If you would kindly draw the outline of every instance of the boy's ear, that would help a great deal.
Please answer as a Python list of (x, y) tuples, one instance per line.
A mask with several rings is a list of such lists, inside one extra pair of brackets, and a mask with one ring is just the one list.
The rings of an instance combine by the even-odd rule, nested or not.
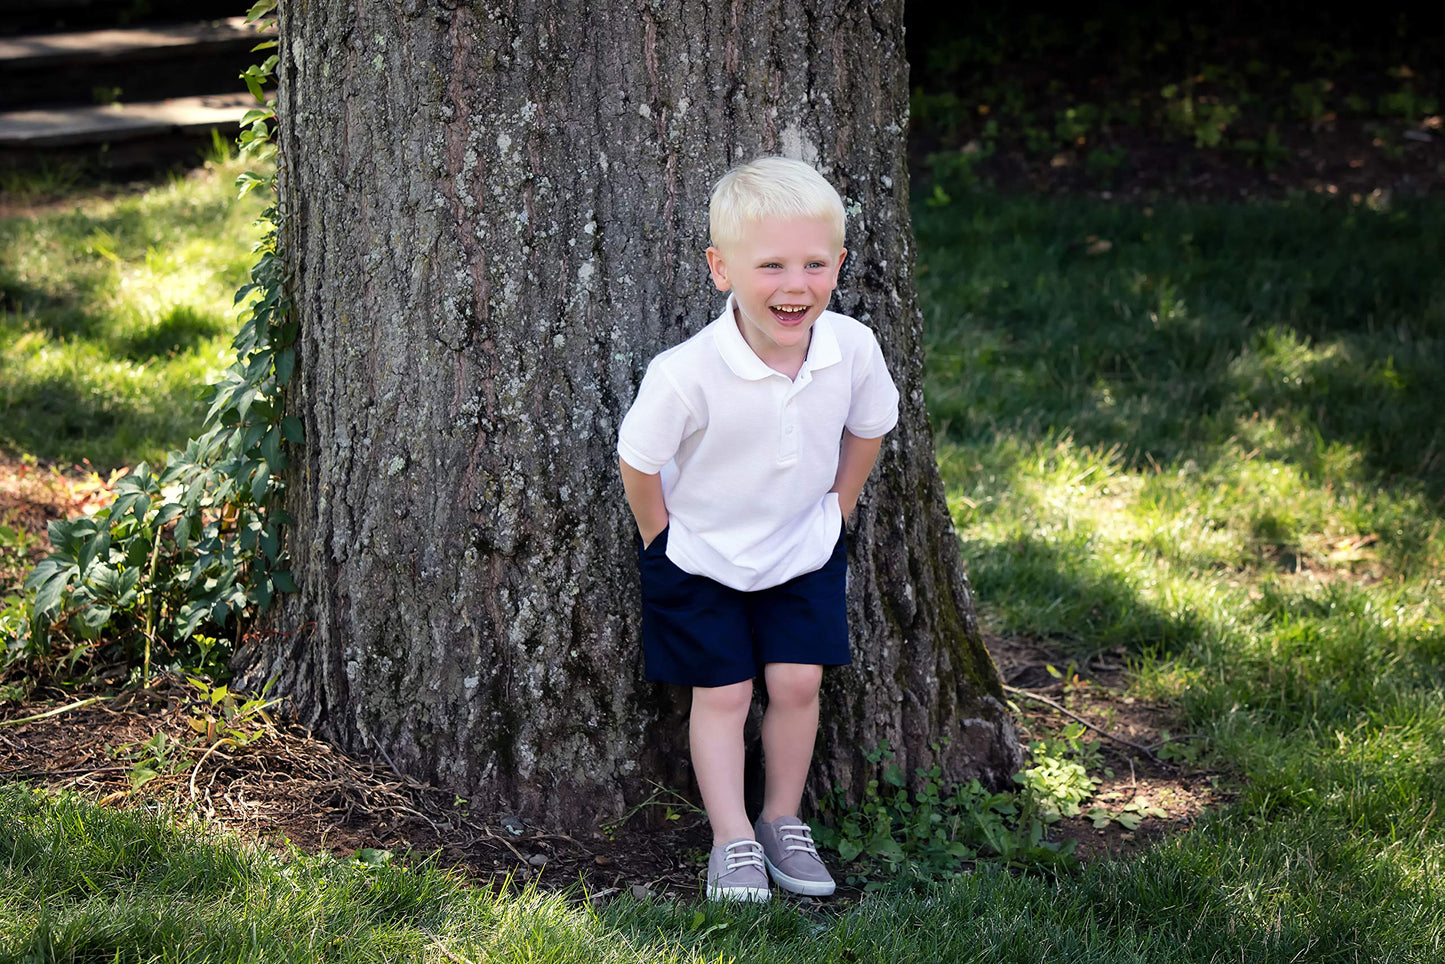
[(707, 262), (714, 285), (720, 291), (730, 291), (731, 283), (727, 276), (727, 269), (722, 254), (716, 247), (710, 246), (706, 251)]
[(836, 283), (843, 264), (847, 257), (848, 252), (846, 248), (843, 248), (840, 252), (834, 273), (834, 282)]

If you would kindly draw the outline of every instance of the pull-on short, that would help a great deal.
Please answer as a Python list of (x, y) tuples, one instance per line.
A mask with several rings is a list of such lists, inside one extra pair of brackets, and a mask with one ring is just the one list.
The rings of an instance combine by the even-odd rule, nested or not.
[(666, 557), (668, 529), (664, 529), (646, 548), (638, 547), (643, 604), (642, 619), (646, 677), (651, 680), (687, 686), (716, 687), (754, 679), (766, 663), (778, 662), (844, 666), (851, 662), (846, 609), (846, 547), (842, 531), (830, 558), (821, 568), (798, 576), (778, 586), (750, 592), (733, 589), (707, 577), (684, 572)]

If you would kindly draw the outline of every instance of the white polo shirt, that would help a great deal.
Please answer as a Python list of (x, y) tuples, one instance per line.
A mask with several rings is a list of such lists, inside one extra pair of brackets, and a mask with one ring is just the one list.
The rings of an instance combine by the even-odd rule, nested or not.
[(653, 358), (619, 431), (618, 456), (643, 474), (661, 473), (664, 500), (670, 515), (666, 556), (679, 568), (746, 592), (768, 588), (823, 566), (837, 543), (842, 521), (837, 495), (829, 491), (835, 479), (844, 427), (860, 438), (877, 438), (898, 422), (898, 395), (872, 330), (850, 317), (826, 310), (814, 324), (807, 356), (795, 380), (768, 367), (752, 350), (737, 327), (731, 295), (722, 314), (698, 334)]

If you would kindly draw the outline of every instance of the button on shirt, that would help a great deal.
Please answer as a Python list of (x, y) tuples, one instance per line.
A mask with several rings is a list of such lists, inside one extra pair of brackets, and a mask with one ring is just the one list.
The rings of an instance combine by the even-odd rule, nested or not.
[(871, 329), (847, 316), (825, 310), (814, 324), (807, 356), (795, 379), (768, 367), (753, 351), (737, 328), (731, 295), (722, 314), (698, 334), (653, 359), (619, 431), (618, 455), (638, 472), (661, 474), (664, 501), (670, 515), (666, 556), (680, 568), (746, 592), (771, 587), (824, 565), (837, 541), (842, 523), (837, 494), (832, 492), (844, 428), (861, 438), (881, 437), (897, 423), (898, 394)]

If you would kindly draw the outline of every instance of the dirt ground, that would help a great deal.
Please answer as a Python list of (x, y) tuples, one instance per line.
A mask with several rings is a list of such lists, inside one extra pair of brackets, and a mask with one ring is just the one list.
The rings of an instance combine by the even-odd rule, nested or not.
[[(259, 738), (245, 746), (213, 745), (224, 733), (201, 733), (209, 704), (184, 680), (161, 678), (146, 690), (130, 689), (78, 706), (99, 693), (39, 691), (25, 701), (0, 705), (0, 778), (78, 792), (104, 805), (126, 808), (172, 805), (263, 845), (348, 856), (367, 848), (390, 851), (400, 859), (417, 859), (436, 852), (439, 864), (457, 869), (478, 882), (499, 878), (561, 888), (583, 880), (591, 894), (605, 896), (627, 890), (685, 897), (696, 894), (708, 840), (703, 817), (688, 806), (666, 831), (649, 828), (635, 815), (618, 814), (611, 832), (577, 837), (526, 824), (514, 815), (472, 812), (452, 794), (392, 772), (384, 761), (360, 759), (341, 753), (279, 715), (238, 728)], [(1100, 736), (1103, 764), (1111, 770), (1091, 802), (1115, 811), (1134, 801), (1161, 810), (1131, 831), (1115, 824), (1097, 830), (1086, 817), (1065, 818), (1051, 828), (1050, 839), (1077, 841), (1077, 854), (1085, 861), (1128, 856), (1167, 836), (1188, 830), (1204, 808), (1220, 800), (1209, 773), (1158, 760)], [(1079, 669), (1076, 678), (1026, 690), (1061, 703), (1091, 723), (1109, 722), (1109, 733), (1142, 746), (1159, 743), (1167, 712), (1124, 695), (1121, 675), (1105, 666)], [(991, 640), (1005, 679), (1038, 676), (1061, 661), (1040, 644), (1017, 640)], [(1057, 732), (1071, 719), (1046, 705), (1016, 694), (1024, 738)], [(132, 782), (142, 763), (155, 775), (136, 788)], [(40, 719), (26, 719), (66, 705), (77, 708)]]
[[(172, 805), (262, 845), (349, 856), (365, 849), (389, 851), (404, 861), (429, 856), (479, 882), (502, 880), (560, 888), (582, 881), (597, 900), (626, 891), (683, 897), (696, 895), (709, 841), (700, 811), (683, 805), (665, 830), (653, 829), (639, 813), (615, 815), (603, 831), (580, 837), (526, 824), (514, 815), (473, 812), (451, 793), (395, 773), (385, 762), (346, 756), (286, 719), (283, 706), (266, 720), (256, 713), (230, 727), (246, 741), (226, 742), (205, 695), (183, 679), (161, 677), (145, 689), (24, 689), (13, 684), (0, 694), (0, 779), (78, 792), (104, 805), (125, 808)], [(1099, 741), (1102, 769), (1111, 769), (1091, 802), (1116, 812), (1131, 803), (1157, 808), (1164, 816), (1149, 816), (1133, 831), (1114, 823), (1097, 830), (1086, 817), (1065, 818), (1051, 828), (1051, 839), (1077, 841), (1077, 854), (1085, 861), (1128, 856), (1171, 834), (1187, 831), (1204, 808), (1221, 800), (1210, 773), (1155, 758), (1148, 748), (1159, 745), (1169, 724), (1168, 709), (1130, 697), (1120, 654), (1106, 654), (1058, 678), (1048, 670), (1068, 665), (1046, 642), (1015, 638), (987, 640), (1019, 711), (1024, 740), (1056, 733), (1074, 720), (1053, 703), (1118, 739), (1088, 731), (1086, 739)], [(24, 566), (46, 550), (45, 522), (105, 505), (116, 477), (103, 480), (83, 466), (66, 469), (0, 458), (0, 522), (25, 529), (30, 541), (2, 575), (7, 587), (19, 588)], [(858, 895), (843, 887), (842, 901)]]

